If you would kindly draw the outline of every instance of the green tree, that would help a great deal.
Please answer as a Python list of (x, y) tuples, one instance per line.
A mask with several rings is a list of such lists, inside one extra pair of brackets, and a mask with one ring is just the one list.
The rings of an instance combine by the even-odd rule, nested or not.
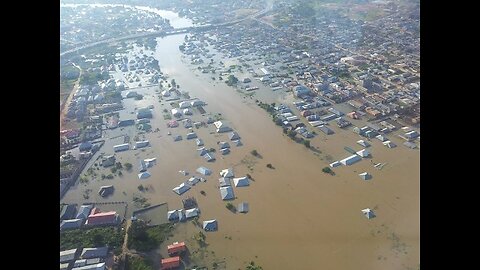
[(125, 163), (125, 167), (129, 172), (132, 168), (134, 166), (130, 163)]

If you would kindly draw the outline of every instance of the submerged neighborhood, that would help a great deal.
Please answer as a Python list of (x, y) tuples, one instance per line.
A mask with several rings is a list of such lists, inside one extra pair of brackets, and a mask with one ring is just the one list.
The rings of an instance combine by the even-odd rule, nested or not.
[[(420, 42), (419, 29), (419, 0), (388, 1), (364, 0), (345, 1), (281, 0), (185, 1), (140, 1), (64, 0), (60, 9), (60, 269), (318, 269), (319, 265), (328, 269), (419, 269)], [(278, 254), (310, 259), (296, 263)], [(290, 219), (292, 213), (301, 218)]]

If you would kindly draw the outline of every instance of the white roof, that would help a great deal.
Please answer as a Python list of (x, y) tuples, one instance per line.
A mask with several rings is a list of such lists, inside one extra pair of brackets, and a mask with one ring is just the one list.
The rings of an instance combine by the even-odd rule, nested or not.
[(190, 103), (186, 101), (183, 101), (179, 103), (179, 108), (180, 108), (182, 109), (191, 107), (191, 103)]
[(191, 185), (194, 185), (200, 181), (200, 179), (196, 177), (190, 177), (192, 178), (188, 179), (188, 183)]
[(374, 218), (375, 216), (374, 212), (370, 208), (366, 208), (366, 209), (361, 210), (364, 215), (369, 219)]
[(191, 188), (188, 184), (182, 183), (180, 185), (174, 188), (173, 187), (173, 191), (179, 195), (183, 194), (184, 193), (187, 191)]
[(138, 176), (139, 179), (145, 179), (150, 177), (151, 175), (149, 172), (145, 171), (146, 172), (139, 173)]
[(369, 180), (371, 177), (371, 175), (367, 172), (362, 172), (364, 173), (360, 173), (359, 175), (361, 179), (365, 180)]
[(202, 166), (203, 167), (199, 167), (196, 171), (201, 174), (205, 175), (209, 175), (213, 172), (211, 170), (207, 168)]
[(203, 229), (206, 230), (216, 230), (217, 228), (217, 222), (214, 218), (213, 220), (209, 220), (203, 221)]
[(349, 165), (354, 163), (362, 159), (361, 158), (361, 157), (355, 154), (356, 155), (352, 155), (344, 159), (340, 160), (340, 162), (344, 165)]
[(226, 186), (224, 187), (220, 187), (220, 192), (222, 200), (227, 200), (234, 199), (233, 188), (230, 186)]
[(191, 209), (185, 210), (185, 215), (188, 219), (189, 218), (195, 217), (199, 215), (199, 210), (198, 208), (195, 208)]
[(363, 140), (361, 140), (357, 141), (358, 144), (364, 147), (369, 147), (370, 145), (368, 142)]
[(368, 150), (367, 149), (363, 149), (361, 150), (356, 152), (357, 154), (358, 155), (362, 157), (368, 157), (370, 154)]
[(249, 181), (248, 177), (244, 176), (246, 177), (235, 178), (233, 179), (235, 187), (238, 187), (249, 186)]
[(234, 177), (234, 173), (232, 168), (228, 168), (226, 169), (225, 169), (220, 172), (220, 176), (228, 178), (229, 177)]

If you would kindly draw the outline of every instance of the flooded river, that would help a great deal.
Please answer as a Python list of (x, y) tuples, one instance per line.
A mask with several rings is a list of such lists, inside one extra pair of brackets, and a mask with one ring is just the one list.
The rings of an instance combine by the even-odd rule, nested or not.
[[(186, 128), (167, 129), (161, 111), (172, 107), (166, 102), (159, 103), (154, 88), (136, 91), (145, 95), (141, 106), (133, 100), (124, 100), (126, 109), (133, 112), (135, 107), (154, 105), (153, 129), (158, 127), (160, 131), (144, 135), (152, 145), (144, 151), (134, 150), (115, 154), (122, 161), (134, 164), (134, 171), (112, 180), (96, 181), (74, 187), (65, 195), (64, 202), (83, 202), (82, 190), (92, 188), (92, 201), (103, 201), (95, 191), (107, 182), (115, 185), (115, 194), (109, 200), (130, 202), (134, 194), (139, 194), (137, 187), (140, 183), (151, 187), (144, 195), (151, 204), (167, 202), (170, 209), (181, 209), (181, 198), (194, 195), (201, 210), (200, 220), (217, 219), (219, 228), (217, 232), (206, 233), (209, 255), (202, 258), (210, 268), (213, 261), (223, 261), (227, 269), (243, 269), (247, 262), (254, 261), (265, 269), (417, 269), (419, 262), (419, 151), (404, 147), (401, 140), (393, 135), (388, 137), (399, 146), (390, 150), (375, 138), (370, 149), (373, 158), (363, 160), (351, 166), (335, 167), (335, 177), (324, 173), (322, 169), (330, 163), (325, 156), (338, 160), (351, 155), (343, 149), (348, 146), (356, 150), (363, 149), (354, 142), (361, 138), (350, 130), (342, 130), (331, 124), (335, 134), (327, 136), (322, 133), (311, 140), (311, 144), (322, 152), (318, 155), (289, 139), (272, 121), (270, 116), (255, 104), (255, 98), (263, 97), (264, 101), (282, 101), (287, 94), (260, 93), (252, 99), (244, 96), (222, 82), (211, 81), (211, 75), (198, 72), (180, 52), (178, 46), (184, 41), (184, 35), (175, 35), (157, 39), (158, 43), (154, 56), (158, 59), (162, 71), (175, 80), (182, 90), (206, 102), (205, 110), (210, 114), (218, 113), (241, 137), (244, 145), (240, 147), (233, 146), (230, 154), (223, 156), (218, 153), (217, 141), (228, 141), (228, 134), (216, 134), (213, 125), (193, 130), (205, 141), (205, 148), (217, 148), (216, 162), (208, 163), (197, 154), (195, 140), (185, 140)], [(233, 203), (248, 202), (251, 210), (246, 214), (233, 213), (226, 209), (218, 190), (219, 170), (233, 166), (236, 178), (249, 173), (253, 178), (249, 187), (233, 189), (236, 197)], [(186, 170), (193, 174), (200, 165), (213, 170), (206, 183), (199, 183), (181, 197), (172, 192), (172, 188), (191, 177), (182, 175), (177, 171)], [(175, 236), (168, 241), (185, 241), (193, 246), (192, 235), (201, 229), (188, 222), (177, 226)], [(149, 169), (152, 176), (144, 181), (137, 178), (138, 159), (157, 157), (157, 165)], [(122, 142), (123, 138), (107, 141), (101, 152), (112, 153), (112, 145)], [(368, 220), (360, 211), (368, 207), (373, 209), (378, 217)], [(365, 170), (374, 176), (370, 181), (362, 181), (357, 175)], [(135, 132), (133, 128), (108, 132), (133, 136)], [(174, 142), (168, 133), (183, 135), (184, 141)], [(387, 163), (381, 171), (372, 166), (377, 162)], [(205, 120), (196, 110), (191, 120)], [(263, 157), (255, 158), (250, 153), (254, 148)], [(273, 164), (274, 169), (266, 168), (267, 163)], [(199, 194), (203, 190), (206, 196)]]

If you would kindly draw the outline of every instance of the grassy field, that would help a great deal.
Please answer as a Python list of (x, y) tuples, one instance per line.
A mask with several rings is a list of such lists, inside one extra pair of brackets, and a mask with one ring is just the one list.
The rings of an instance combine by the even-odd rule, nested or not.
[(98, 227), (100, 228), (78, 229), (71, 230), (65, 231), (60, 233), (60, 250), (66, 250), (81, 247), (100, 247), (107, 246), (117, 254), (121, 251), (125, 233), (122, 227)]

